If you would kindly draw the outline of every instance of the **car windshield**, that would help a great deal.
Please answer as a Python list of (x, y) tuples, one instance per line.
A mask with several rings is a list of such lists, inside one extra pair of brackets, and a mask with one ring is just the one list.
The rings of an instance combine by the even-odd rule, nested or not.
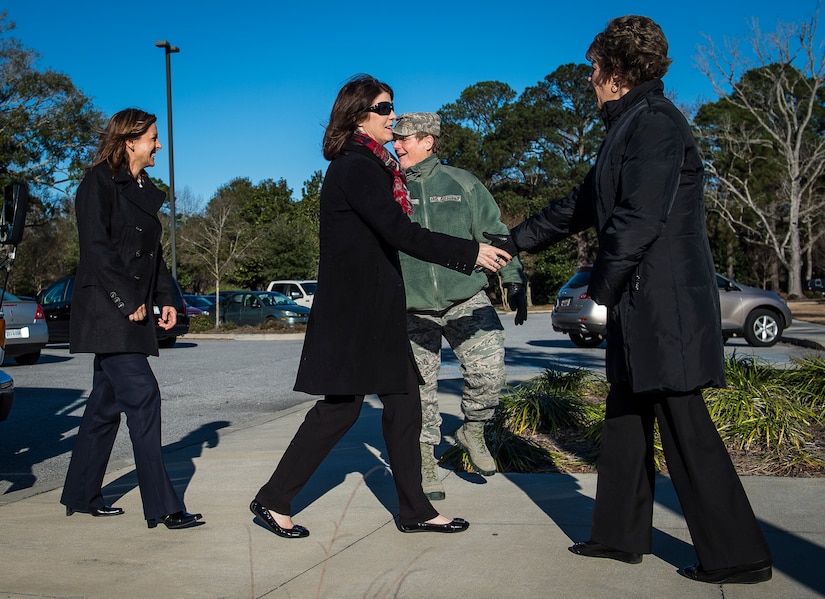
[(262, 304), (267, 306), (271, 306), (283, 304), (287, 304), (291, 305), (294, 304), (293, 300), (282, 294), (275, 292), (270, 292), (268, 293), (259, 295), (259, 298)]

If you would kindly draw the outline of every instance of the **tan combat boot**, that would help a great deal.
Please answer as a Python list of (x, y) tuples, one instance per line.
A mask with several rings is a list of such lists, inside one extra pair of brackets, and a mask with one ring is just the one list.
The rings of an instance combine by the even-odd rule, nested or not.
[(496, 464), (486, 444), (484, 436), (484, 422), (476, 422), (468, 421), (456, 431), (455, 436), (456, 442), (467, 452), (470, 462), (474, 469), (484, 476), (491, 476), (495, 474), (496, 470)]
[(430, 500), (441, 500), (445, 499), (445, 493), (444, 488), (437, 475), (437, 462), (433, 453), (433, 446), (426, 443), (420, 443), (420, 447), (422, 462), (422, 488), (426, 496)]

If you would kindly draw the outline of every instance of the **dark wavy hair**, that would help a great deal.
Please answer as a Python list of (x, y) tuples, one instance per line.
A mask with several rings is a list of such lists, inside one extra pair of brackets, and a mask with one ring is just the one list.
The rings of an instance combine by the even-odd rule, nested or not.
[(124, 165), (129, 171), (129, 156), (126, 150), (126, 141), (138, 139), (157, 121), (157, 116), (136, 108), (127, 108), (116, 113), (111, 117), (105, 129), (101, 132), (92, 167), (107, 162), (115, 175)]
[(632, 88), (646, 81), (662, 78), (667, 72), (672, 61), (668, 56), (668, 43), (660, 26), (647, 16), (629, 15), (610, 20), (604, 31), (596, 35), (585, 55), (587, 60), (598, 65), (601, 72), (601, 83), (614, 76), (620, 79), (627, 87)]
[(340, 90), (332, 107), (329, 122), (324, 133), (323, 144), (323, 155), (328, 160), (332, 160), (340, 154), (345, 143), (356, 130), (359, 123), (364, 121), (369, 115), (368, 109), (379, 94), (386, 92), (393, 98), (393, 92), (390, 86), (367, 74), (358, 74), (349, 79)]

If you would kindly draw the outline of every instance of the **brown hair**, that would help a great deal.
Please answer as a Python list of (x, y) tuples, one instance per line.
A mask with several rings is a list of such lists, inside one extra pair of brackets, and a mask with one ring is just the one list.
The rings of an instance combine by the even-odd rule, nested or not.
[(136, 108), (127, 108), (116, 113), (111, 117), (105, 129), (101, 132), (92, 167), (106, 162), (111, 168), (114, 175), (124, 166), (129, 170), (129, 157), (126, 151), (126, 141), (140, 138), (158, 120), (155, 115)]
[(358, 74), (349, 79), (340, 90), (332, 107), (329, 122), (324, 133), (323, 144), (323, 155), (328, 160), (332, 160), (339, 155), (346, 141), (350, 138), (357, 128), (358, 124), (368, 117), (369, 113), (367, 109), (371, 106), (375, 98), (383, 92), (388, 93), (393, 99), (393, 92), (390, 86), (366, 74)]
[(610, 19), (604, 31), (596, 35), (586, 53), (587, 60), (598, 65), (601, 72), (601, 80), (595, 83), (602, 83), (608, 78), (616, 76), (627, 87), (632, 88), (643, 82), (664, 77), (672, 61), (667, 57), (668, 43), (661, 27), (648, 17), (632, 15)]

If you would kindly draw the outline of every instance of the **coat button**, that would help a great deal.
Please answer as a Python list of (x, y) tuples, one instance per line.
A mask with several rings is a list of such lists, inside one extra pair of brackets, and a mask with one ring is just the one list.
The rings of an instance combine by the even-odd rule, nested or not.
[(150, 252), (149, 255), (150, 258), (153, 258), (154, 256), (154, 252)]
[(143, 231), (142, 227), (138, 226), (135, 227), (135, 228), (138, 232), (142, 232)]
[(140, 250), (138, 250), (135, 252), (135, 256), (139, 258), (142, 254)]
[(134, 278), (136, 280), (140, 280), (140, 276), (138, 275), (134, 275), (133, 279)]

